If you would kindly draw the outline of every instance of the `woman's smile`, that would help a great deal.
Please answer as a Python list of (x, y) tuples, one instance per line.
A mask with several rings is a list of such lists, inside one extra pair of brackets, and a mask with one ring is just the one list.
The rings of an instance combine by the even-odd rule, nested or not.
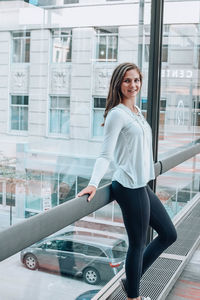
[(124, 77), (122, 81), (121, 87), (121, 91), (123, 98), (124, 99), (128, 99), (136, 96), (139, 91), (140, 91), (141, 85), (140, 77), (138, 71), (134, 69), (133, 69), (126, 72)]

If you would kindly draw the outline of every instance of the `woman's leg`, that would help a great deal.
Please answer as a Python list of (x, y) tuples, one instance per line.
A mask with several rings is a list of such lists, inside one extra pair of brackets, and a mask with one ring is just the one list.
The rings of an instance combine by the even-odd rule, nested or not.
[(145, 249), (143, 257), (143, 263), (142, 274), (146, 273), (145, 272), (151, 265), (160, 255), (163, 251), (176, 241), (177, 235), (176, 230), (165, 208), (159, 199), (151, 189), (148, 185), (146, 188), (149, 197), (150, 203), (150, 226), (154, 229), (155, 229), (158, 234), (158, 235)]
[(126, 287), (127, 293), (129, 298), (135, 298), (139, 297), (139, 286), (142, 273), (143, 259), (143, 255), (146, 241), (147, 231), (149, 225), (150, 209), (149, 199), (146, 188), (144, 187), (136, 189), (125, 188), (120, 184), (117, 181), (113, 181), (112, 186), (112, 190), (114, 197), (120, 206), (123, 216), (125, 226), (127, 231), (129, 242), (129, 246), (127, 254), (125, 266), (126, 276)]

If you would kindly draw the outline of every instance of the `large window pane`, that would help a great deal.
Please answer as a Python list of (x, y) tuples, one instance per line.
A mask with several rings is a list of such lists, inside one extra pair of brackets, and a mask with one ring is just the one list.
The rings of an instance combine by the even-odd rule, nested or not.
[[(70, 1), (40, 0), (15, 3), (15, 8), (9, 6), (9, 1), (5, 1), (7, 17), (0, 18), (0, 41), (1, 45), (0, 60), (1, 67), (0, 104), (1, 140), (0, 149), (6, 157), (16, 158), (14, 177), (16, 186), (12, 193), (7, 184), (9, 177), (1, 174), (2, 190), (0, 185), (0, 203), (2, 211), (1, 228), (9, 227), (11, 215), (13, 224), (50, 209), (74, 198), (80, 190), (88, 184), (95, 160), (99, 155), (103, 133), (103, 117), (110, 79), (114, 68), (120, 63), (129, 61), (138, 64), (144, 76), (142, 90), (136, 101), (146, 118), (148, 98), (148, 83), (151, 1)], [(43, 298), (74, 299), (80, 294), (88, 290), (99, 289), (123, 268), (127, 247), (127, 241), (120, 208), (114, 200), (113, 202), (78, 221), (69, 228), (48, 238), (31, 248), (37, 258), (39, 252), (44, 259), (42, 267), (47, 271), (33, 272), (24, 268), (37, 268), (37, 261), (30, 255), (20, 263), (19, 254), (7, 266), (0, 293), (3, 299), (11, 299), (13, 294), (8, 287), (11, 281), (16, 297), (20, 299), (30, 287), (31, 282), (32, 299)], [(178, 13), (173, 20), (173, 14), (166, 15), (163, 30), (162, 65), (162, 84), (160, 106), (159, 156), (162, 157), (199, 137), (200, 111), (198, 71), (200, 67), (199, 20), (194, 13), (198, 11), (193, 5), (195, 1), (190, 1), (192, 13), (183, 13), (186, 1), (165, 1), (165, 12), (179, 11), (181, 16), (188, 16), (180, 20)], [(158, 177), (157, 193), (172, 218), (197, 193), (199, 182), (197, 177), (199, 158), (195, 162), (188, 162)], [(115, 165), (111, 165), (100, 184), (102, 186), (110, 182)], [(117, 267), (112, 263), (112, 259), (117, 259)], [(180, 2), (180, 10), (173, 9)], [(94, 263), (97, 269), (88, 268)], [(5, 15), (0, 7), (1, 16)], [(12, 269), (12, 274), (7, 270)], [(82, 275), (81, 279), (76, 274)], [(26, 283), (22, 282), (26, 277)], [(69, 259), (65, 260), (67, 254)]]
[[(199, 77), (198, 73), (199, 53), (199, 22), (191, 12), (196, 10), (197, 1), (191, 1), (189, 7), (187, 1), (178, 1), (171, 3), (165, 0), (164, 17), (166, 24), (164, 24), (163, 46), (162, 61), (162, 71), (160, 117), (159, 146), (159, 157), (161, 158), (169, 154), (172, 149), (176, 150), (180, 147), (184, 146), (193, 141), (199, 138), (200, 134), (199, 125)], [(179, 11), (182, 16), (186, 10), (189, 18), (184, 22), (172, 17), (170, 13), (170, 7)], [(165, 108), (163, 111), (163, 99), (165, 99)]]

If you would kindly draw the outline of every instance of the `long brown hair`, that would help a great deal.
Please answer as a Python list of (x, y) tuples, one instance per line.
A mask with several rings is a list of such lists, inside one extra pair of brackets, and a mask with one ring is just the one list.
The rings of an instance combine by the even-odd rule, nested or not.
[(114, 70), (111, 77), (108, 95), (106, 101), (106, 106), (104, 116), (104, 123), (101, 124), (101, 126), (104, 126), (105, 120), (109, 111), (114, 107), (120, 103), (121, 103), (122, 99), (121, 87), (122, 81), (124, 77), (126, 72), (133, 69), (137, 70), (138, 73), (140, 78), (141, 84), (142, 86), (142, 74), (138, 66), (132, 63), (123, 63), (119, 65), (114, 69)]

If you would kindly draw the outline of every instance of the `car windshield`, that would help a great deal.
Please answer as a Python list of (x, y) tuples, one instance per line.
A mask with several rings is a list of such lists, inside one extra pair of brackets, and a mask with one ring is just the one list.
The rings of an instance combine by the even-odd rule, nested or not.
[(124, 258), (126, 255), (127, 249), (127, 245), (125, 241), (120, 241), (119, 243), (114, 246), (112, 250), (113, 256), (114, 258), (118, 258), (120, 257)]

